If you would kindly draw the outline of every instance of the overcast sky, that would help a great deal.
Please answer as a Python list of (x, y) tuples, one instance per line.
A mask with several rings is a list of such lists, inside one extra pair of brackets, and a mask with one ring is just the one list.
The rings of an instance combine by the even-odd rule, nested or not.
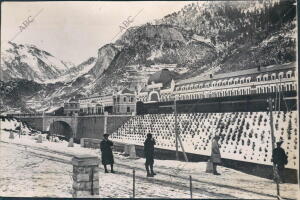
[[(42, 49), (47, 51), (57, 57), (78, 64), (92, 56), (97, 56), (97, 52), (100, 47), (108, 43), (115, 41), (121, 34), (117, 35), (120, 31), (120, 27), (127, 18), (131, 19), (137, 14), (130, 26), (140, 25), (160, 18), (175, 11), (178, 11), (186, 5), (192, 2), (179, 2), (6, 2), (2, 3), (1, 18), (1, 43), (2, 47), (9, 41), (24, 44), (33, 44)], [(29, 25), (22, 24), (27, 20)]]

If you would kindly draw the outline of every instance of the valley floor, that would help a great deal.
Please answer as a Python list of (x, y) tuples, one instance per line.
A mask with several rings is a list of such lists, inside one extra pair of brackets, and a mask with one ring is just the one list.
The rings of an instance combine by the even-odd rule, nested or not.
[[(141, 158), (134, 160), (115, 152), (115, 174), (108, 173), (108, 174), (103, 173), (103, 167), (100, 165), (99, 179), (100, 183), (100, 197), (112, 197), (127, 198), (132, 197), (132, 173), (133, 167), (136, 171), (136, 198), (190, 198), (189, 181), (189, 175), (191, 175), (193, 180), (193, 198), (225, 198), (272, 199), (276, 198), (276, 186), (272, 180), (257, 177), (224, 167), (219, 167), (220, 176), (215, 176), (211, 174), (205, 173), (206, 162), (189, 163), (167, 160), (155, 160), (155, 167), (157, 174), (154, 178), (147, 178), (144, 168), (145, 159)], [(94, 149), (82, 148), (77, 144), (73, 147), (67, 147), (67, 142), (56, 142), (43, 141), (43, 143), (36, 143), (32, 136), (22, 135), (21, 138), (8, 139), (9, 133), (1, 130), (0, 151), (0, 196), (9, 196), (13, 197), (17, 196), (30, 197), (72, 197), (72, 166), (70, 162), (73, 154), (91, 154), (99, 156), (99, 150)], [(281, 184), (280, 187), (282, 198), (287, 199), (297, 199), (298, 184)]]

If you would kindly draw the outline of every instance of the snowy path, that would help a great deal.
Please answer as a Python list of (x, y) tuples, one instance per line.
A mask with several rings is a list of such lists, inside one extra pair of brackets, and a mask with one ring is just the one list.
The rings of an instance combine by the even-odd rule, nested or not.
[(64, 163), (51, 160), (46, 157), (37, 153), (31, 152), (30, 148), (20, 147), (10, 144), (5, 144), (0, 142), (0, 191), (0, 196), (12, 196), (35, 197), (71, 197), (72, 185), (71, 175), (72, 171), (72, 166)]
[[(99, 174), (100, 186), (100, 197), (132, 197), (132, 169), (135, 168), (136, 172), (136, 197), (170, 198), (189, 198), (189, 175), (193, 176), (193, 198), (237, 198), (274, 199), (275, 189), (275, 184), (270, 180), (265, 179), (245, 174), (228, 168), (220, 167), (221, 176), (216, 176), (205, 173), (205, 163), (187, 163), (175, 161), (156, 161), (155, 167), (158, 174), (155, 178), (145, 178), (144, 159), (131, 160), (116, 153), (115, 156), (116, 164), (115, 169), (117, 174), (104, 174), (102, 166)], [(36, 146), (20, 144), (13, 144), (0, 142), (0, 196), (27, 196), (58, 197), (71, 197), (72, 185), (72, 180), (71, 176), (72, 170), (70, 163), (71, 158), (75, 151), (71, 148), (64, 151), (59, 151), (55, 148), (47, 149), (43, 146)], [(297, 184), (281, 184), (281, 193), (284, 198), (296, 199)], [(96, 155), (98, 150), (82, 149), (82, 151), (91, 151)]]

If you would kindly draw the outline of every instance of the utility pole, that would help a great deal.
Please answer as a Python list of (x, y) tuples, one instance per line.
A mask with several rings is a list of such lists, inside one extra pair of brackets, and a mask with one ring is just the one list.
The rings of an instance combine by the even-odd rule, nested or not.
[[(271, 134), (272, 150), (272, 154), (275, 147), (275, 138), (274, 134), (273, 117), (273, 110), (272, 106), (273, 107), (272, 103), (273, 103), (271, 98), (269, 98), (268, 101), (269, 105), (270, 117), (270, 122)], [(273, 175), (275, 179), (276, 183), (277, 194), (277, 198), (280, 199), (280, 190), (278, 180), (278, 174), (275, 172), (277, 172), (275, 163), (273, 163)], [(280, 112), (280, 107), (279, 110)]]
[(184, 147), (181, 140), (180, 136), (178, 134), (178, 140), (181, 146), (186, 163), (187, 161), (188, 163), (188, 159), (184, 149)]
[(181, 140), (180, 137), (179, 133), (178, 132), (178, 124), (177, 107), (176, 98), (174, 95), (174, 105), (160, 106), (161, 107), (168, 107), (173, 109), (174, 115), (174, 125), (175, 139), (176, 155), (176, 159), (179, 160), (179, 153), (178, 149), (179, 147), (178, 142), (180, 143), (183, 153), (184, 157), (186, 162), (188, 162), (188, 159), (185, 151)]
[(174, 109), (175, 125), (175, 137), (176, 153), (176, 160), (179, 160), (178, 147), (178, 134), (177, 119), (177, 111), (176, 100), (176, 96), (174, 96)]
[(178, 133), (178, 129), (177, 122), (178, 121), (177, 116), (177, 111), (176, 96), (174, 96), (174, 107), (175, 123), (175, 128), (176, 144), (176, 159), (179, 160), (178, 146), (178, 142), (179, 142), (183, 152), (184, 157), (186, 162), (188, 162), (188, 159), (185, 151), (184, 148), (183, 144), (180, 137)]
[(281, 105), (280, 106), (281, 101), (280, 103), (281, 93), (281, 78), (279, 78), (279, 89), (278, 93), (279, 91), (278, 95), (279, 93), (279, 98), (278, 111), (280, 111)]
[(20, 139), (22, 131), (21, 128), (22, 130), (22, 124), (20, 120), (20, 125), (19, 136)]

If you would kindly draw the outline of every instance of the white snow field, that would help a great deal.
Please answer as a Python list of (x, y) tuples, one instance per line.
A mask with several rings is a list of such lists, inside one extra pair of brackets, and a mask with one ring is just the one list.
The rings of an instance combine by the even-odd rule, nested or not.
[[(276, 198), (276, 186), (272, 180), (262, 178), (250, 175), (231, 169), (223, 167), (219, 167), (220, 176), (205, 173), (206, 162), (198, 162), (188, 163), (179, 161), (167, 160), (155, 160), (155, 168), (157, 175), (153, 178), (146, 178), (144, 167), (144, 158), (134, 159), (130, 159), (121, 155), (120, 153), (115, 152), (115, 174), (105, 174), (102, 165), (100, 165), (99, 182), (100, 180), (99, 197), (110, 197), (127, 198), (132, 197), (132, 173), (133, 167), (136, 171), (136, 198), (190, 198), (189, 183), (189, 175), (191, 175), (193, 180), (193, 198), (225, 198), (272, 199)], [(100, 156), (98, 149), (81, 148), (77, 143), (74, 147), (67, 147), (67, 142), (62, 141), (56, 142), (52, 142), (45, 140), (41, 143), (36, 143), (35, 139), (36, 135), (31, 134), (30, 128), (22, 127), (24, 135), (19, 138), (17, 132), (14, 139), (9, 139), (10, 129), (14, 130), (19, 123), (14, 120), (8, 121), (1, 121), (0, 144), (0, 196), (21, 197), (72, 197), (72, 166), (70, 162), (72, 155), (83, 154), (90, 154)], [(297, 199), (298, 184), (280, 184), (280, 190), (282, 198), (287, 199)]]

